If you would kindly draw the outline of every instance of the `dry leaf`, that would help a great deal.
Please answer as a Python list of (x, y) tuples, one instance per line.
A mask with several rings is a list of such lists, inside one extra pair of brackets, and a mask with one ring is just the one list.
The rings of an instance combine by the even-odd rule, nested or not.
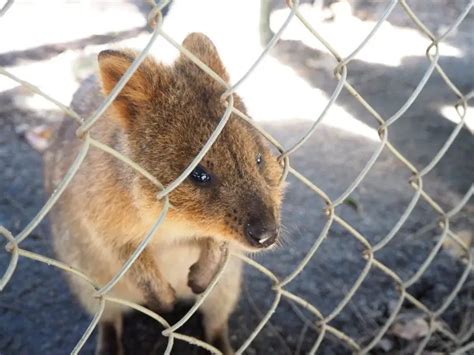
[(51, 141), (53, 129), (48, 126), (42, 125), (26, 130), (25, 134), (25, 138), (30, 145), (36, 150), (40, 152), (45, 151), (48, 147)]
[[(445, 249), (450, 255), (459, 259), (466, 258), (467, 251), (462, 247), (460, 246), (458, 242), (449, 237), (444, 240), (443, 245)], [(456, 233), (456, 234), (464, 245), (466, 247), (469, 249), (472, 245), (474, 241), (474, 236), (472, 232), (468, 230), (464, 230)]]
[(427, 335), (429, 331), (429, 325), (427, 321), (421, 317), (418, 317), (400, 321), (394, 324), (391, 329), (390, 333), (400, 338), (408, 340), (412, 340), (421, 338)]

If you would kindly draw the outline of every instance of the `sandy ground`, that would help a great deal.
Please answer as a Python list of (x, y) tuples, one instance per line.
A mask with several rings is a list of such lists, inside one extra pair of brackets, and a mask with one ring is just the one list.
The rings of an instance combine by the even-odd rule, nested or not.
[[(42, 7), (33, 2), (16, 4), (0, 22), (0, 33), (11, 33), (0, 42), (0, 64), (23, 78), (32, 82), (67, 104), (81, 79), (91, 72), (96, 52), (116, 42), (122, 46), (142, 43), (148, 32), (142, 28), (146, 6), (137, 6), (135, 2), (117, 1), (78, 6), (59, 2)], [(289, 29), (256, 74), (241, 89), (251, 113), (287, 147), (306, 132), (337, 84), (332, 74), (334, 60), (295, 27)], [(60, 271), (43, 264), (21, 258), (10, 284), (0, 295), (0, 354), (64, 354), (71, 350), (91, 320), (81, 309), (70, 293)], [(41, 154), (26, 141), (25, 135), (33, 127), (58, 121), (63, 116), (51, 106), (32, 96), (12, 82), (2, 77), (0, 83), (0, 224), (17, 234), (41, 207), (45, 200), (42, 188)], [(359, 173), (378, 145), (375, 121), (351, 95), (343, 90), (335, 107), (306, 144), (292, 155), (292, 165), (333, 198), (341, 194)], [(348, 80), (385, 118), (394, 114), (414, 89), (428, 66), (424, 53), (428, 42), (419, 36), (408, 18), (397, 7), (373, 46), (350, 63)], [(414, 193), (408, 183), (409, 171), (386, 149), (361, 185), (351, 194), (351, 203), (338, 207), (338, 213), (373, 243), (385, 236), (400, 217)], [(304, 271), (287, 288), (304, 297), (326, 315), (341, 301), (365, 265), (361, 245), (341, 227), (335, 225)], [(455, 128), (450, 109), (457, 99), (437, 74), (433, 74), (419, 97), (404, 115), (390, 128), (389, 139), (418, 169), (427, 165)], [(176, 1), (164, 22), (176, 39), (190, 31), (204, 31), (215, 41), (235, 80), (258, 54), (258, 7), (243, 6), (248, 16), (247, 27), (236, 30), (235, 19), (225, 26), (218, 14), (232, 12), (212, 2), (193, 10), (191, 2)], [(285, 246), (255, 258), (280, 276), (288, 275), (305, 255), (325, 224), (322, 199), (291, 177), (283, 212), (286, 231)], [(389, 316), (399, 295), (392, 281), (380, 272), (371, 271), (354, 298), (330, 324), (345, 332), (359, 343), (366, 344)], [(444, 209), (453, 208), (459, 202), (474, 180), (474, 140), (469, 129), (462, 129), (455, 142), (433, 171), (424, 178), (424, 190)], [(422, 264), (439, 237), (439, 231), (420, 233), (425, 226), (437, 220), (438, 216), (426, 202), (419, 203), (392, 243), (375, 254), (377, 258), (407, 280)], [(318, 335), (300, 319), (312, 319), (308, 313), (283, 300), (271, 320), (247, 350), (247, 354), (284, 354), (307, 353)], [(274, 299), (269, 280), (247, 267), (240, 303), (231, 320), (232, 342), (236, 348), (245, 340)], [(446, 42), (440, 61), (455, 85), (464, 93), (474, 90), (474, 14), (472, 10), (461, 26)], [(461, 260), (443, 248), (422, 278), (408, 290), (431, 309), (436, 309), (454, 286), (465, 266)], [(354, 1), (354, 17), (339, 9), (334, 20), (315, 19), (342, 50), (355, 47), (350, 34), (361, 35), (369, 24), (380, 16), (383, 3), (374, 1)], [(128, 354), (158, 354), (164, 351), (159, 327), (141, 314), (129, 314), (125, 328), (125, 343)], [(414, 1), (414, 9), (436, 34), (453, 22), (467, 1), (436, 1), (428, 5)], [(459, 295), (442, 318), (456, 332), (473, 311), (474, 279), (471, 274)], [(53, 257), (46, 221), (40, 225), (21, 246), (26, 249)], [(452, 222), (452, 230), (468, 239), (473, 237), (474, 207), (472, 199)], [(390, 333), (373, 353), (412, 353), (419, 339), (410, 342)], [(350, 350), (327, 336), (320, 349), (321, 354), (346, 354)], [(427, 349), (449, 352), (453, 345), (444, 338), (435, 337)], [(201, 334), (197, 315), (184, 330), (192, 334)], [(276, 5), (270, 23), (276, 29), (283, 14)], [(195, 349), (178, 342), (175, 353), (196, 353)], [(8, 264), (9, 254), (0, 251), (0, 275)], [(83, 354), (92, 354), (94, 346), (95, 333), (83, 350)], [(403, 313), (408, 316), (416, 314), (410, 304), (404, 303)], [(182, 305), (170, 318), (177, 320), (187, 307)], [(34, 31), (21, 31), (26, 22)]]

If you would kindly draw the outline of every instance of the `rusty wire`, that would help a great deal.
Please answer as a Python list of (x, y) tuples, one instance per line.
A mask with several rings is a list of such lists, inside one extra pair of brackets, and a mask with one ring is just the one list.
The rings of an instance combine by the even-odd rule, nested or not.
[[(9, 265), (0, 280), (0, 291), (8, 284), (21, 258), (26, 258), (51, 265), (80, 277), (96, 290), (98, 309), (92, 320), (72, 351), (77, 355), (96, 326), (107, 303), (118, 303), (134, 309), (154, 319), (164, 328), (162, 335), (169, 338), (165, 354), (170, 354), (175, 340), (181, 340), (203, 348), (213, 353), (220, 354), (218, 349), (196, 338), (179, 333), (179, 329), (194, 314), (221, 277), (230, 257), (239, 258), (273, 281), (272, 291), (275, 295), (272, 304), (257, 326), (235, 352), (241, 355), (271, 318), (282, 299), (286, 299), (310, 312), (318, 322), (309, 325), (319, 332), (309, 353), (316, 353), (325, 337), (329, 335), (356, 353), (367, 353), (377, 344), (394, 322), (405, 301), (424, 313), (429, 323), (429, 332), (419, 344), (416, 354), (421, 354), (435, 332), (440, 332), (460, 346), (454, 353), (460, 354), (474, 348), (474, 342), (463, 344), (466, 339), (462, 334), (455, 334), (438, 322), (439, 318), (454, 300), (474, 268), (472, 251), (450, 228), (450, 221), (463, 207), (474, 193), (473, 184), (461, 200), (451, 211), (446, 211), (423, 190), (423, 177), (435, 167), (454, 141), (464, 125), (468, 101), (474, 97), (473, 92), (464, 94), (450, 79), (439, 63), (440, 54), (439, 44), (456, 29), (474, 5), (474, 0), (468, 3), (452, 25), (441, 36), (435, 36), (416, 15), (405, 0), (390, 0), (382, 15), (368, 35), (362, 40), (348, 56), (342, 57), (304, 17), (298, 8), (299, 0), (288, 1), (289, 13), (283, 24), (245, 74), (232, 87), (190, 52), (175, 42), (171, 36), (162, 29), (162, 10), (169, 0), (157, 3), (147, 0), (153, 7), (148, 16), (148, 21), (153, 30), (147, 45), (140, 53), (109, 95), (90, 117), (82, 117), (70, 108), (51, 97), (32, 84), (17, 77), (0, 66), (0, 73), (53, 103), (68, 116), (78, 122), (77, 139), (83, 140), (81, 149), (61, 182), (42, 208), (21, 232), (15, 236), (4, 227), (0, 225), (0, 233), (7, 241), (6, 251), (11, 254)], [(280, 159), (284, 166), (283, 178), (290, 174), (301, 182), (324, 202), (327, 221), (302, 260), (287, 276), (280, 279), (270, 270), (253, 260), (241, 254), (226, 255), (225, 262), (209, 286), (183, 318), (175, 324), (170, 324), (158, 314), (140, 305), (107, 295), (109, 291), (120, 279), (144, 249), (165, 218), (170, 206), (168, 196), (189, 174), (200, 161), (218, 137), (232, 113), (252, 124), (281, 153)], [(159, 35), (191, 60), (225, 89), (222, 99), (226, 109), (217, 127), (199, 153), (177, 179), (167, 186), (163, 186), (157, 179), (134, 162), (112, 148), (90, 137), (89, 130), (107, 109), (144, 59)], [(21, 248), (20, 244), (45, 217), (67, 187), (84, 160), (91, 146), (110, 154), (146, 178), (160, 189), (157, 200), (161, 200), (163, 207), (161, 213), (146, 236), (130, 258), (107, 284), (101, 287), (93, 283), (88, 276), (64, 263)], [(233, 106), (233, 94), (239, 85), (248, 78), (279, 39), (291, 21), (300, 21), (337, 61), (333, 74), (337, 85), (327, 104), (310, 129), (292, 146), (286, 149), (280, 143), (242, 112)], [(430, 42), (426, 50), (427, 66), (425, 73), (407, 100), (393, 116), (384, 118), (371, 106), (347, 80), (348, 65), (359, 52), (364, 48), (395, 8), (402, 9), (413, 22), (417, 28)], [(341, 195), (333, 199), (301, 173), (290, 166), (290, 156), (310, 138), (323, 118), (345, 88), (375, 120), (378, 125), (380, 143), (356, 178)], [(385, 147), (412, 173), (409, 183), (415, 192), (401, 216), (386, 236), (373, 246), (366, 237), (337, 214), (335, 209), (360, 185), (381, 154)], [(400, 119), (417, 98), (434, 71), (440, 75), (448, 87), (458, 98), (454, 105), (460, 120), (449, 137), (430, 162), (420, 171), (388, 140), (389, 127)], [(303, 270), (327, 236), (330, 229), (335, 223), (347, 231), (364, 249), (361, 256), (366, 262), (364, 267), (343, 298), (330, 313), (325, 315), (300, 296), (285, 289)], [(353, 297), (372, 269), (378, 269), (393, 281), (399, 297), (391, 314), (368, 344), (362, 345), (329, 323), (338, 316)], [(400, 230), (420, 199), (428, 203), (439, 216), (440, 237), (428, 256), (414, 275), (406, 281), (375, 257), (375, 253), (386, 246)], [(420, 279), (432, 262), (446, 238), (452, 239), (464, 252), (467, 262), (465, 269), (455, 286), (438, 309), (432, 311), (407, 291), (408, 287)], [(4, 15), (14, 2), (9, 0), (0, 11), (0, 15)]]

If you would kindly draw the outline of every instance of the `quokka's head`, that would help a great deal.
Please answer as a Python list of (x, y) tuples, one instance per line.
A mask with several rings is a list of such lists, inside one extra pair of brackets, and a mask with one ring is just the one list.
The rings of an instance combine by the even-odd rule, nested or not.
[[(233, 114), (216, 142), (186, 180), (169, 195), (172, 206), (166, 220), (183, 226), (183, 237), (203, 237), (212, 236), (230, 241), (242, 248), (254, 251), (271, 246), (278, 240), (280, 229), (280, 211), (283, 187), (280, 183), (282, 168), (265, 141), (253, 126)], [(143, 62), (113, 103), (111, 118), (119, 120), (131, 158), (152, 174), (165, 186), (178, 177), (202, 148), (218, 124), (227, 107), (220, 97), (226, 89), (185, 56), (181, 55), (172, 66), (166, 66), (148, 58)], [(127, 51), (104, 51), (99, 54), (100, 75), (104, 94), (109, 93), (136, 57), (135, 52)], [(228, 75), (212, 42), (204, 34), (194, 33), (187, 36), (182, 45), (208, 66), (228, 83)], [(145, 178), (136, 178), (132, 189), (138, 205), (151, 209), (160, 205), (156, 198), (159, 189)], [(234, 94), (234, 107), (245, 113), (245, 108), (240, 98)]]

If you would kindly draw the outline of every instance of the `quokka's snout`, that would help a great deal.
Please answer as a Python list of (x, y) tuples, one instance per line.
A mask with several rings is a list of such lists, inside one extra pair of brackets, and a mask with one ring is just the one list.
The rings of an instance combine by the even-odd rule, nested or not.
[(253, 218), (251, 217), (246, 224), (244, 229), (246, 238), (252, 246), (259, 248), (265, 248), (273, 245), (276, 241), (279, 235), (279, 225), (273, 220), (267, 220), (258, 218)]
[(278, 240), (280, 228), (279, 215), (279, 210), (274, 205), (273, 200), (265, 203), (258, 194), (253, 194), (247, 198), (247, 201), (243, 205), (245, 209), (244, 213), (245, 217), (242, 227), (241, 232), (249, 246), (256, 249), (264, 249), (273, 245)]

